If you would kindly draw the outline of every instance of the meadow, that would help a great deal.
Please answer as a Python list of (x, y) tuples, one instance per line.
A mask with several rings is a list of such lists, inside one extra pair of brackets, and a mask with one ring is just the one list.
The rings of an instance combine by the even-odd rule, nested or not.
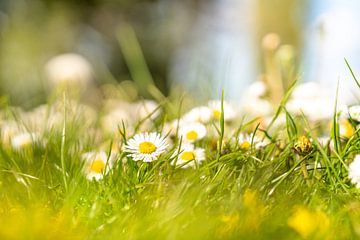
[[(222, 92), (217, 100), (199, 103), (188, 95), (177, 92), (167, 97), (157, 96), (156, 101), (144, 99), (133, 93), (138, 90), (129, 82), (115, 86), (103, 88), (104, 94), (101, 106), (97, 109), (82, 103), (77, 92), (68, 86), (59, 88), (48, 98), (48, 103), (31, 109), (14, 108), (5, 96), (1, 100), (0, 190), (0, 239), (358, 239), (360, 234), (360, 203), (359, 199), (360, 175), (360, 159), (356, 160), (360, 147), (358, 128), (360, 121), (360, 106), (338, 106), (335, 98), (331, 103), (331, 113), (326, 115), (321, 112), (323, 105), (314, 110), (317, 100), (308, 99), (310, 107), (297, 112), (291, 111), (291, 104), (304, 100), (293, 96), (302, 96), (299, 83), (295, 81), (290, 85), (279, 104), (273, 110), (270, 116), (256, 117), (261, 108), (256, 109), (256, 115), (246, 114), (227, 101)], [(257, 94), (263, 88), (257, 82)]]

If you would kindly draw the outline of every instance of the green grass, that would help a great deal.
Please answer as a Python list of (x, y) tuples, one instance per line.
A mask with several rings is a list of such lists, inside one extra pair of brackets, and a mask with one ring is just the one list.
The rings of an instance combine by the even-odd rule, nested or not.
[[(196, 144), (206, 149), (206, 160), (195, 169), (174, 167), (170, 162), (173, 154), (177, 149), (173, 147), (156, 161), (150, 163), (134, 162), (121, 150), (116, 156), (116, 164), (101, 181), (88, 181), (83, 174), (81, 156), (84, 152), (99, 149), (101, 145), (110, 153), (110, 142), (118, 143), (118, 138), (104, 135), (100, 143), (89, 129), (100, 129), (98, 119), (86, 124), (84, 111), (74, 111), (70, 103), (63, 108), (64, 121), (53, 128), (47, 129), (36, 143), (17, 151), (3, 141), (0, 147), (0, 239), (303, 239), (355, 239), (359, 237), (360, 211), (359, 192), (351, 185), (347, 176), (347, 166), (360, 147), (357, 133), (348, 141), (335, 140), (339, 145), (334, 151), (328, 146), (321, 146), (316, 139), (320, 130), (302, 116), (291, 116), (282, 105), (278, 111), (286, 113), (286, 128), (261, 129), (258, 124), (254, 129), (250, 124), (236, 122), (226, 126), (223, 114), (213, 127), (218, 129), (218, 136), (209, 136)], [(265, 132), (270, 143), (259, 151), (253, 147), (245, 152), (227, 138), (226, 129), (235, 128), (240, 132)], [(301, 134), (313, 138), (313, 150), (299, 156), (294, 150), (295, 143)], [(10, 107), (3, 109), (4, 119), (16, 119), (18, 125), (31, 128), (30, 124), (20, 120)], [(165, 111), (149, 130), (161, 129), (162, 123), (168, 116)], [(308, 166), (308, 177), (304, 179), (303, 164)], [(296, 211), (300, 206), (305, 207), (300, 215)], [(295, 227), (291, 226), (290, 219), (294, 219)], [(304, 233), (295, 226), (306, 228)], [(315, 168), (318, 162), (322, 168)], [(131, 137), (123, 133), (123, 137)]]

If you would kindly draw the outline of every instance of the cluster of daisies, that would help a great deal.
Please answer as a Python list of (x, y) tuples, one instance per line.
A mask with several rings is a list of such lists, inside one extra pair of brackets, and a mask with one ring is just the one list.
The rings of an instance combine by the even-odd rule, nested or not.
[[(192, 109), (181, 118), (165, 124), (161, 132), (151, 132), (145, 131), (140, 133), (136, 133), (128, 139), (123, 141), (124, 143), (121, 149), (126, 154), (127, 158), (133, 161), (151, 162), (156, 161), (165, 153), (171, 152), (167, 160), (173, 165), (182, 168), (186, 168), (190, 167), (195, 168), (199, 166), (206, 158), (205, 150), (202, 146), (201, 141), (207, 136), (211, 135), (212, 124), (217, 124), (221, 116), (221, 101), (210, 101), (208, 106), (203, 106)], [(113, 166), (116, 159), (116, 154), (108, 155), (103, 151), (97, 153), (93, 152), (84, 154), (82, 158), (86, 161), (85, 168), (85, 173), (88, 179), (93, 179), (100, 180), (109, 170)], [(224, 102), (224, 117), (227, 122), (234, 120), (236, 116), (236, 112), (230, 104)], [(147, 109), (156, 112), (158, 108), (154, 106), (151, 108), (145, 107), (146, 103), (143, 110)], [(240, 139), (243, 142), (251, 140), (241, 135)], [(153, 114), (149, 110), (147, 113), (148, 117)], [(250, 143), (242, 145), (250, 148)]]
[[(88, 180), (100, 180), (115, 166), (121, 152), (130, 161), (152, 162), (162, 160), (166, 161), (178, 168), (196, 168), (202, 165), (207, 158), (213, 158), (212, 150), (217, 151), (217, 145), (220, 139), (220, 119), (223, 114), (225, 127), (225, 135), (221, 137), (222, 145), (229, 144), (234, 151), (260, 150), (270, 143), (270, 139), (263, 133), (266, 131), (269, 135), (276, 136), (276, 143), (282, 142), (287, 144), (287, 137), (286, 130), (287, 118), (285, 113), (280, 114), (274, 120), (275, 106), (279, 104), (269, 99), (269, 89), (263, 81), (256, 81), (242, 94), (244, 99), (235, 106), (229, 103), (216, 100), (210, 101), (204, 105), (193, 108), (178, 118), (170, 122), (163, 122), (161, 107), (157, 102), (148, 100), (139, 100), (135, 88), (130, 84), (123, 84), (120, 88), (104, 86), (101, 90), (89, 89), (94, 92), (99, 91), (97, 95), (106, 96), (106, 100), (99, 98), (100, 103), (85, 105), (76, 100), (71, 100), (71, 94), (79, 94), (69, 92), (69, 102), (57, 101), (51, 105), (42, 105), (30, 111), (24, 111), (18, 108), (11, 110), (12, 118), (2, 111), (0, 115), (1, 139), (2, 146), (10, 147), (16, 151), (22, 151), (35, 143), (44, 146), (52, 135), (47, 133), (62, 129), (67, 118), (73, 123), (80, 122), (82, 128), (86, 129), (86, 138), (92, 139), (98, 149), (82, 154), (84, 174)], [(322, 129), (317, 134), (319, 143), (332, 149), (334, 144), (330, 136), (333, 113), (333, 97), (322, 85), (312, 82), (297, 85), (285, 107), (292, 116), (302, 118), (304, 114), (315, 128), (322, 125)], [(92, 74), (87, 63), (73, 55), (64, 55), (49, 62), (46, 69), (47, 75), (54, 89), (61, 89), (71, 79), (71, 83), (67, 89), (88, 89), (86, 81), (90, 81)], [(339, 101), (338, 114), (339, 134), (343, 142), (350, 141), (357, 132), (360, 121), (360, 105), (350, 106)], [(357, 156), (349, 166), (349, 177), (354, 184), (360, 188), (360, 157)], [(250, 130), (257, 129), (264, 131), (246, 132), (238, 128), (246, 121), (250, 122), (255, 119), (254, 125), (248, 125)], [(65, 72), (61, 74), (57, 73), (66, 66), (68, 67), (77, 65), (80, 72)], [(107, 143), (110, 138), (114, 141), (110, 152)], [(127, 99), (119, 97), (120, 93), (126, 93)], [(126, 133), (118, 133), (126, 129)], [(85, 146), (85, 142), (79, 141)]]
[[(121, 150), (126, 154), (127, 158), (133, 161), (151, 162), (159, 160), (163, 154), (167, 154), (165, 161), (169, 161), (173, 165), (181, 168), (196, 167), (200, 166), (207, 157), (206, 150), (208, 150), (209, 142), (204, 143), (202, 140), (206, 137), (211, 141), (215, 139), (215, 144), (218, 139), (217, 137), (218, 125), (222, 112), (221, 101), (210, 101), (208, 105), (194, 108), (184, 114), (181, 118), (165, 124), (160, 132), (148, 132), (136, 133), (124, 142)], [(101, 179), (114, 165), (116, 158), (116, 154), (110, 154), (110, 156), (103, 151), (101, 152), (84, 154), (83, 159), (85, 159), (85, 172), (88, 179)], [(227, 143), (235, 143), (235, 149), (242, 151), (247, 151), (250, 149), (260, 150), (270, 143), (269, 140), (259, 134), (249, 134), (243, 133), (235, 134), (234, 128), (229, 127), (223, 141)], [(355, 133), (360, 121), (360, 106), (355, 106), (341, 108), (338, 114), (339, 128), (342, 141), (349, 141)], [(360, 188), (360, 155), (357, 155), (355, 159), (349, 166), (349, 177), (354, 184)], [(231, 123), (237, 118), (238, 114), (234, 107), (230, 104), (224, 101), (223, 105), (225, 126), (231, 126)], [(319, 136), (318, 141), (322, 144), (326, 144), (331, 148), (331, 140), (326, 141)]]

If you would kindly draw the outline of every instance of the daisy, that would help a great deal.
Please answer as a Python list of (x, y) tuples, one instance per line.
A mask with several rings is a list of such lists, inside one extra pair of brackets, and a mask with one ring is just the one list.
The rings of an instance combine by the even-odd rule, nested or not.
[(84, 169), (83, 170), (88, 180), (92, 180), (94, 179), (97, 181), (103, 178), (104, 175), (106, 175), (113, 165), (113, 160), (110, 156), (109, 160), (108, 157), (105, 151), (101, 151), (97, 152), (93, 151), (92, 152), (84, 153), (81, 158), (85, 161)]
[[(182, 168), (193, 167), (194, 167), (200, 163), (205, 160), (205, 150), (202, 148), (196, 148), (191, 144), (186, 144), (188, 145), (181, 146), (181, 148), (177, 157), (176, 166), (181, 165)], [(176, 155), (179, 152), (175, 152)]]
[(264, 141), (258, 137), (253, 135), (253, 133), (249, 134), (241, 134), (238, 136), (237, 143), (241, 150), (245, 150), (246, 151), (250, 149), (251, 147), (251, 143), (257, 149), (264, 147), (267, 143), (268, 142)]
[(185, 122), (199, 122), (205, 124), (209, 123), (213, 116), (213, 113), (211, 108), (205, 106), (201, 106), (191, 109), (190, 111), (183, 115), (182, 120)]
[(193, 143), (205, 137), (206, 133), (207, 133), (206, 128), (203, 124), (196, 122), (192, 123), (185, 123), (179, 130), (180, 136), (182, 136), (183, 141), (190, 143)]
[(333, 114), (333, 97), (328, 89), (324, 86), (315, 82), (309, 82), (298, 85), (295, 89), (292, 94), (291, 99), (287, 102), (286, 107), (289, 112), (296, 115), (300, 115), (304, 114), (312, 121), (322, 121), (331, 119)]
[(357, 105), (349, 107), (348, 111), (351, 118), (352, 119), (358, 122), (360, 122), (360, 105)]
[[(212, 110), (213, 118), (213, 119), (218, 120), (220, 119), (221, 115), (221, 101), (217, 100), (211, 100), (213, 101), (209, 101), (208, 104), (209, 108)], [(236, 116), (236, 112), (235, 110), (229, 103), (225, 102), (223, 103), (224, 113), (224, 120), (226, 121), (230, 121), (234, 120)]]
[(324, 146), (322, 147), (329, 145), (327, 144), (331, 144), (331, 138), (328, 136), (320, 136), (322, 137), (318, 137), (317, 140), (321, 146)]
[(172, 137), (176, 136), (178, 129), (184, 124), (183, 120), (179, 119), (177, 119), (170, 122), (165, 123), (162, 130), (163, 134), (168, 135), (171, 137)]
[(56, 86), (64, 84), (70, 84), (68, 83), (74, 84), (80, 88), (84, 88), (92, 82), (93, 78), (93, 73), (91, 64), (83, 57), (80, 55), (72, 53), (69, 53), (60, 55), (54, 57), (48, 61), (45, 67), (45, 72), (47, 77), (49, 81), (51, 86)]
[(143, 100), (141, 101), (136, 102), (132, 104), (131, 105), (131, 112), (130, 112), (133, 116), (134, 121), (139, 121), (147, 119), (150, 120), (154, 120), (160, 115), (161, 111), (158, 104), (154, 101), (150, 100)]
[(359, 154), (355, 156), (354, 160), (349, 166), (349, 174), (348, 172), (349, 177), (351, 180), (351, 182), (355, 184), (357, 188), (360, 188), (360, 154)]
[(23, 149), (30, 146), (38, 139), (38, 135), (34, 133), (30, 133), (26, 132), (27, 133), (21, 133), (14, 136), (11, 140), (11, 144), (13, 148), (19, 150), (19, 149)]
[(126, 127), (127, 131), (128, 132), (132, 132), (132, 124), (133, 122), (127, 111), (121, 108), (116, 108), (101, 118), (101, 125), (106, 134), (111, 134), (116, 133), (118, 130), (122, 128), (122, 126), (123, 122)]
[(253, 116), (267, 116), (273, 112), (273, 107), (271, 103), (267, 100), (263, 97), (265, 97), (267, 92), (267, 88), (266, 84), (262, 81), (256, 81), (248, 87), (248, 88), (243, 95), (241, 103), (242, 109), (247, 113)]
[(131, 156), (134, 161), (138, 161), (151, 162), (158, 159), (159, 155), (165, 152), (168, 145), (166, 139), (156, 132), (150, 133), (144, 133), (136, 134), (133, 138), (129, 139), (125, 147), (125, 151), (131, 154), (128, 155)]

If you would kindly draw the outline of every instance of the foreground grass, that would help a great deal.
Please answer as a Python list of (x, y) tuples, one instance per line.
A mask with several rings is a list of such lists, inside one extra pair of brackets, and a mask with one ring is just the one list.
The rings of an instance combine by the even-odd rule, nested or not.
[[(360, 209), (359, 192), (351, 185), (347, 176), (347, 165), (360, 148), (357, 132), (348, 140), (341, 140), (334, 126), (331, 139), (335, 144), (335, 150), (328, 144), (322, 145), (316, 139), (318, 128), (314, 129), (302, 116), (294, 118), (288, 114), (284, 127), (271, 131), (257, 127), (253, 128), (248, 124), (234, 123), (235, 131), (263, 131), (269, 144), (259, 149), (251, 148), (245, 150), (232, 143), (224, 133), (227, 128), (222, 118), (211, 127), (218, 129), (218, 137), (207, 137), (196, 145), (206, 148), (206, 160), (195, 168), (182, 168), (171, 164), (175, 146), (157, 160), (150, 163), (132, 161), (122, 150), (122, 145), (130, 136), (120, 134), (104, 138), (105, 144), (100, 145), (110, 154), (116, 145), (117, 150), (115, 165), (101, 181), (88, 181), (83, 173), (82, 153), (99, 148), (94, 135), (81, 118), (85, 113), (79, 110), (74, 114), (69, 113), (63, 124), (45, 131), (37, 141), (20, 149), (14, 149), (9, 144), (1, 143), (0, 151), (0, 239), (237, 239), (241, 238), (250, 239), (349, 239), (358, 238), (360, 234)], [(296, 150), (298, 138), (301, 134), (313, 139), (311, 150), (300, 153)], [(16, 115), (7, 108), (6, 113), (16, 119)], [(160, 120), (151, 130), (161, 129)], [(28, 125), (17, 119), (17, 125)], [(119, 133), (126, 131), (119, 126)], [(118, 135), (122, 135), (123, 139), (118, 140)], [(287, 114), (284, 108), (278, 109)], [(339, 125), (334, 117), (335, 126)]]

